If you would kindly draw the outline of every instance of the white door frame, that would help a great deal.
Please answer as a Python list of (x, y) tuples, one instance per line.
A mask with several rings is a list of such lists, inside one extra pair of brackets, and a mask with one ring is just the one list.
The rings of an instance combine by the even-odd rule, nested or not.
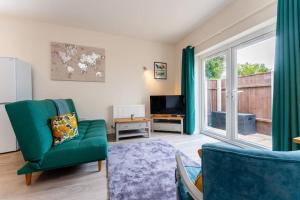
[[(275, 35), (275, 24), (271, 24), (252, 33), (238, 39), (234, 41), (218, 47), (209, 51), (205, 51), (199, 53), (195, 55), (199, 69), (199, 79), (200, 89), (198, 102), (200, 102), (199, 106), (200, 128), (200, 133), (202, 133), (221, 140), (239, 146), (244, 147), (265, 148), (265, 147), (255, 144), (244, 141), (237, 138), (238, 131), (237, 110), (238, 105), (237, 92), (237, 85), (238, 81), (237, 70), (237, 65), (236, 61), (237, 55), (237, 50), (241, 48), (245, 47), (272, 37)], [(225, 136), (221, 134), (219, 129), (207, 128), (207, 112), (205, 106), (207, 105), (206, 98), (207, 94), (205, 76), (205, 60), (214, 57), (220, 55), (226, 55), (226, 134)]]

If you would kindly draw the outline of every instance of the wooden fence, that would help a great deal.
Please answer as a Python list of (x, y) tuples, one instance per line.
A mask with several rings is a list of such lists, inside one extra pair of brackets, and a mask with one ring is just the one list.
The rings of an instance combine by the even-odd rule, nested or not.
[[(271, 72), (247, 76), (241, 77), (238, 78), (238, 113), (250, 113), (256, 115), (256, 126), (257, 132), (262, 134), (271, 135), (272, 116), (271, 112), (272, 98), (272, 78)], [(208, 83), (208, 102), (210, 102), (208, 106), (208, 111), (217, 111), (217, 80), (210, 80)], [(226, 85), (225, 80), (222, 80), (221, 85), (221, 111), (226, 111), (225, 94)]]

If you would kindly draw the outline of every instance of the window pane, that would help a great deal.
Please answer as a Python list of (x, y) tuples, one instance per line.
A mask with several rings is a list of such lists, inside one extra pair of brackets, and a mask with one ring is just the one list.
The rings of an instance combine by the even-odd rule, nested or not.
[(225, 97), (226, 97), (225, 93), (226, 89), (226, 58), (223, 54), (222, 56), (217, 56), (212, 58), (206, 59), (205, 64), (206, 90), (206, 103), (205, 107), (206, 111), (206, 126), (211, 129), (215, 132), (219, 134), (226, 135), (226, 101)]
[(271, 148), (272, 142), (271, 135), (272, 119), (272, 115), (271, 111), (272, 107), (272, 80), (274, 64), (275, 48), (275, 38), (274, 37), (265, 40), (237, 50), (237, 71), (238, 75), (237, 94), (238, 101), (237, 110), (238, 139), (244, 140), (247, 142), (253, 143)]

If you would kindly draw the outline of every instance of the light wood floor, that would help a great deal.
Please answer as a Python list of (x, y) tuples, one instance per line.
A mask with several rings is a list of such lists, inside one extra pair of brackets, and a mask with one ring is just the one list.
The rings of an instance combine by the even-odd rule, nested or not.
[[(0, 154), (0, 200), (61, 200), (65, 199), (72, 200), (103, 200), (107, 199), (106, 163), (104, 162), (102, 167), (103, 167), (101, 172), (97, 172), (97, 162), (82, 165), (75, 167), (40, 173), (33, 173), (32, 186), (26, 186), (24, 180), (24, 176), (18, 176), (16, 173), (17, 169), (23, 165), (24, 161), (20, 152), (13, 152), (15, 153)], [(195, 161), (199, 161), (197, 150), (202, 144), (210, 142), (216, 142), (216, 140), (203, 135), (196, 135), (190, 136), (171, 133), (152, 133), (151, 138), (158, 138), (163, 139), (182, 151)], [(146, 140), (148, 138), (138, 138), (134, 139), (130, 139), (119, 141), (122, 143)]]

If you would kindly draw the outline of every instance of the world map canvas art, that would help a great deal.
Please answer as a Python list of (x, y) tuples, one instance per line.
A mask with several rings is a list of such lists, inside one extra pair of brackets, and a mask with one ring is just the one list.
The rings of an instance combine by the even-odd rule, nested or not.
[(51, 44), (51, 80), (78, 81), (101, 82), (105, 82), (105, 48), (100, 48), (88, 47), (79, 45), (53, 42)]

